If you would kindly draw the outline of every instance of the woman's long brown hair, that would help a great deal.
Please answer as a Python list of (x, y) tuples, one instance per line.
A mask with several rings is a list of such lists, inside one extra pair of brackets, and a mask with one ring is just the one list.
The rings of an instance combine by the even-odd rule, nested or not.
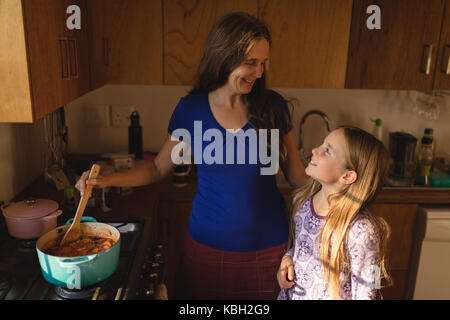
[[(191, 94), (208, 93), (226, 84), (230, 73), (241, 64), (256, 41), (266, 39), (271, 46), (271, 37), (267, 26), (260, 20), (244, 12), (235, 12), (223, 16), (213, 27), (207, 39), (202, 59), (198, 68), (195, 83), (190, 92)], [(250, 124), (257, 129), (279, 129), (280, 145), (280, 154), (283, 160), (286, 155), (286, 150), (283, 143), (284, 129), (289, 127), (289, 120), (286, 114), (280, 106), (280, 99), (290, 103), (273, 91), (266, 88), (265, 71), (260, 79), (256, 80), (250, 93), (243, 97), (249, 108)], [(267, 139), (270, 147), (270, 130), (269, 130)]]
[[(341, 126), (335, 130), (343, 130), (345, 141), (345, 170), (354, 170), (357, 174), (357, 180), (353, 183), (344, 187), (340, 192), (330, 195), (327, 200), (329, 204), (334, 201), (324, 221), (318, 238), (320, 243), (320, 255), (323, 268), (325, 281), (328, 285), (332, 297), (338, 298), (340, 283), (339, 279), (341, 272), (350, 272), (343, 267), (350, 264), (348, 253), (345, 249), (345, 242), (351, 224), (358, 214), (362, 213), (373, 200), (383, 185), (389, 169), (389, 154), (383, 144), (372, 135), (358, 128), (351, 126)], [(392, 285), (392, 280), (387, 271), (387, 265), (388, 247), (390, 235), (390, 227), (383, 218), (370, 215), (370, 219), (375, 227), (378, 238), (377, 245), (379, 256), (377, 263), (386, 286)], [(295, 236), (295, 229), (294, 216), (306, 201), (321, 189), (321, 184), (313, 179), (309, 179), (308, 183), (292, 192), (291, 196), (290, 221), (289, 247), (293, 247)]]

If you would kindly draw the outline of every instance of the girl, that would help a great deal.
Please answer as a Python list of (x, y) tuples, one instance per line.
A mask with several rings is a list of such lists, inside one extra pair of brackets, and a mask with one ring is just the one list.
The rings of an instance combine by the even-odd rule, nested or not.
[(294, 191), (290, 221), (290, 230), (289, 249), (282, 259), (277, 277), (281, 290), (277, 299), (375, 299), (377, 291), (380, 287), (381, 275), (390, 284), (391, 280), (386, 270), (386, 249), (390, 232), (389, 227), (383, 219), (372, 216), (366, 208), (382, 185), (389, 167), (389, 155), (383, 144), (373, 136), (358, 128), (349, 126), (342, 126), (331, 132), (325, 139), (322, 145), (312, 150), (312, 158), (305, 170), (306, 174), (312, 178), (306, 185)]

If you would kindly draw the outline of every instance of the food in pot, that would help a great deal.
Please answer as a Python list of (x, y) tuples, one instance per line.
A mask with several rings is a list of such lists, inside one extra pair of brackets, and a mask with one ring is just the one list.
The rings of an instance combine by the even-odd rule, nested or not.
[(88, 255), (97, 253), (101, 251), (106, 250), (113, 246), (115, 243), (115, 241), (109, 238), (104, 238), (104, 237), (84, 235), (77, 240), (60, 246), (58, 240), (55, 245), (50, 245), (44, 252), (44, 253), (55, 256), (64, 257), (75, 257)]

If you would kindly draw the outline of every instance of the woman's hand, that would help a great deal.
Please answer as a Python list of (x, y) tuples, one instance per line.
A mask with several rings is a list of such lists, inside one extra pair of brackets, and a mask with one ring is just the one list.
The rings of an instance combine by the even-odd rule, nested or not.
[(86, 171), (85, 171), (75, 185), (75, 187), (79, 190), (81, 195), (83, 195), (87, 185), (91, 185), (98, 188), (103, 188), (109, 185), (107, 179), (103, 176), (99, 174), (96, 179), (92, 179), (88, 180), (90, 170)]
[[(294, 266), (292, 258), (290, 255), (285, 255), (282, 259), (279, 270), (278, 270), (277, 274), (277, 278), (279, 285), (281, 289), (286, 289), (291, 288), (294, 284)], [(287, 279), (288, 277), (289, 281)]]

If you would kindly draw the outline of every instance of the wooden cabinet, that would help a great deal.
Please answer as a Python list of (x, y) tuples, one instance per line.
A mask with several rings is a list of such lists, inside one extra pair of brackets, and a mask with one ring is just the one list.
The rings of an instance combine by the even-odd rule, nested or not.
[(177, 281), (177, 273), (180, 269), (180, 265), (184, 243), (187, 233), (190, 214), (192, 208), (193, 194), (179, 194), (175, 198), (173, 194), (160, 194), (154, 217), (154, 238), (160, 243), (164, 245), (166, 261), (166, 272), (165, 283), (167, 288), (169, 299), (176, 299), (182, 295), (183, 288), (182, 284)]
[[(383, 89), (431, 90), (433, 86), (444, 6), (444, 0), (399, 0), (395, 1), (389, 0), (353, 0), (353, 7), (346, 81), (346, 88)], [(371, 5), (377, 5), (380, 9), (381, 29), (369, 29), (366, 24), (370, 14), (366, 13), (367, 9)]]
[[(64, 1), (56, 0), (34, 1), (30, 0), (6, 0), (0, 2), (0, 19), (2, 26), (0, 33), (0, 86), (1, 90), (0, 99), (0, 122), (32, 122), (57, 109), (72, 100), (88, 91), (89, 87), (87, 33), (87, 25), (83, 23), (86, 11), (86, 4), (85, 0)], [(81, 11), (81, 29), (69, 30), (66, 26), (66, 19), (70, 16), (66, 12), (68, 5), (77, 5)]]
[(277, 87), (322, 88), (344, 88), (352, 6), (352, 0), (337, 1), (331, 0), (320, 0), (316, 1), (304, 0), (260, 0), (259, 16), (269, 27), (272, 38), (272, 45), (270, 53), (270, 66), (266, 73), (269, 87)]
[(433, 87), (434, 90), (450, 90), (450, 0), (446, 0), (445, 5), (445, 9), (440, 40), (438, 55), (435, 72), (435, 79)]
[(418, 204), (383, 203), (374, 203), (368, 208), (374, 215), (384, 218), (389, 225), (391, 229), (389, 254), (388, 259), (389, 271), (393, 281), (393, 287), (382, 288), (381, 292), (384, 299), (389, 300), (397, 300), (405, 298), (406, 281), (408, 277), (411, 250), (414, 238), (414, 225), (416, 218), (418, 208)]
[(107, 83), (122, 84), (138, 84), (147, 85), (163, 83), (162, 66), (162, 0), (90, 0), (88, 4), (88, 10), (90, 33), (89, 39), (91, 49), (90, 53), (92, 90)]
[(193, 85), (197, 68), (201, 59), (206, 39), (213, 25), (219, 18), (227, 13), (238, 11), (245, 11), (257, 17), (258, 0), (230, 0), (226, 1), (218, 0), (189, 0), (185, 1), (169, 0), (164, 0), (164, 84), (173, 85)]

